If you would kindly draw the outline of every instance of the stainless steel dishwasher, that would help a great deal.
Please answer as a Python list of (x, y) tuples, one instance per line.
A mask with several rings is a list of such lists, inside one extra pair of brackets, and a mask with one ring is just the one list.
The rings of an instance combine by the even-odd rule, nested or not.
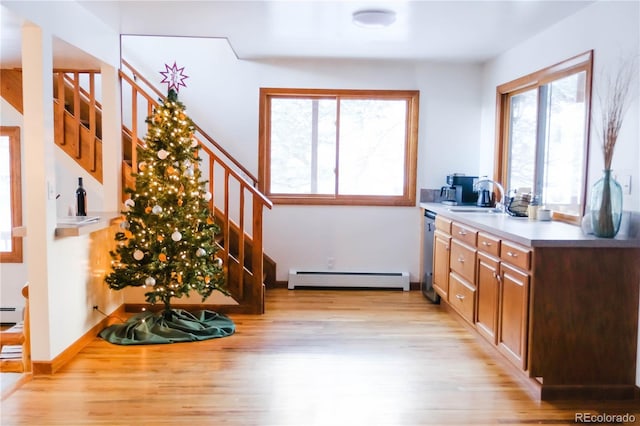
[(425, 297), (435, 303), (440, 303), (440, 297), (433, 288), (433, 250), (436, 212), (426, 209), (425, 208), (424, 217), (423, 234), (422, 267), (423, 275), (421, 281), (421, 289)]

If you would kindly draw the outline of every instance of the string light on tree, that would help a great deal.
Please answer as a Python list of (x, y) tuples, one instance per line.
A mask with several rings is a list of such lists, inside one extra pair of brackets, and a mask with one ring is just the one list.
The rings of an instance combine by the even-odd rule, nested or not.
[(171, 316), (171, 299), (189, 296), (190, 291), (196, 291), (205, 301), (215, 290), (227, 294), (222, 261), (214, 255), (218, 249), (215, 236), (220, 231), (214, 220), (208, 203), (213, 197), (206, 187), (207, 181), (203, 178), (199, 164), (201, 160), (193, 146), (195, 127), (178, 98), (178, 87), (185, 87), (183, 68), (179, 68), (174, 62), (173, 66), (166, 65), (163, 82), (168, 85), (168, 97), (147, 117), (148, 130), (144, 140), (144, 146), (138, 148), (138, 170), (135, 181), (135, 188), (126, 189), (129, 196), (124, 202), (122, 208), (123, 220), (116, 235), (117, 245), (116, 250), (112, 252), (113, 271), (105, 278), (110, 287), (117, 290), (129, 287), (146, 287), (145, 299), (149, 304), (164, 303), (164, 315)]

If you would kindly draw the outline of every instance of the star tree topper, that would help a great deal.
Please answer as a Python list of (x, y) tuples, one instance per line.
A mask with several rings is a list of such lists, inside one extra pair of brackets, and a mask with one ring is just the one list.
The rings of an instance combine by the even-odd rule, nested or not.
[(168, 88), (167, 91), (169, 92), (173, 89), (178, 92), (180, 86), (186, 87), (184, 80), (189, 77), (183, 74), (184, 67), (180, 68), (177, 68), (175, 60), (174, 63), (171, 67), (167, 64), (165, 64), (166, 71), (161, 71), (160, 74), (163, 75), (163, 80), (160, 82), (168, 84)]

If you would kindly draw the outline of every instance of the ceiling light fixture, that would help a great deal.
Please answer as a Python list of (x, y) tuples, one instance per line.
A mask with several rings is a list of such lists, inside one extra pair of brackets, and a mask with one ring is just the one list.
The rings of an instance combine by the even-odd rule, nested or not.
[(394, 23), (396, 19), (396, 14), (394, 11), (383, 9), (366, 9), (357, 11), (352, 14), (353, 22), (361, 27), (372, 28), (378, 28), (387, 27)]

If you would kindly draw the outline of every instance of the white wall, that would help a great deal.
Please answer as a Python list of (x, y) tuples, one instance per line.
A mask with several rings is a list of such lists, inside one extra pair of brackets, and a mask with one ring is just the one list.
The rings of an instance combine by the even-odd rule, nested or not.
[(117, 41), (119, 35), (98, 18), (74, 1), (27, 1), (3, 0), (2, 4), (18, 16), (26, 19), (30, 22), (37, 25), (58, 38), (106, 63), (119, 67), (120, 52), (118, 46), (114, 46), (114, 37)]
[[(260, 87), (328, 88), (341, 89), (397, 89), (420, 90), (418, 187), (439, 187), (444, 184), (445, 174), (452, 172), (477, 173), (480, 94), (479, 66), (344, 60), (292, 60), (238, 61), (225, 40), (152, 38), (148, 37), (123, 37), (123, 56), (158, 86), (166, 63), (172, 66), (174, 59), (189, 77), (179, 95), (192, 119), (257, 175), (258, 143), (258, 104)], [(266, 211), (264, 239), (267, 253), (278, 263), (277, 279), (286, 281), (289, 268), (327, 268), (327, 258), (335, 258), (335, 270), (393, 271), (410, 271), (412, 281), (419, 281), (420, 234), (421, 212), (417, 207), (278, 206)]]
[[(594, 49), (594, 88), (596, 92), (601, 88), (603, 69), (615, 72), (619, 58), (640, 55), (640, 2), (600, 1), (586, 8), (503, 54), (486, 64), (483, 71), (482, 128), (480, 167), (491, 173), (493, 166), (493, 149), (495, 141), (495, 116), (496, 86), (556, 63), (591, 49)], [(640, 130), (639, 89), (636, 75), (636, 85), (630, 97), (633, 103), (626, 117), (617, 142), (612, 166), (618, 175), (632, 175), (632, 194), (624, 196), (623, 205), (625, 210), (640, 211)], [(589, 187), (600, 177), (603, 166), (601, 143), (596, 134), (592, 131), (589, 156), (588, 175)], [(636, 384), (640, 385), (640, 368), (636, 368)], [(640, 367), (640, 331), (639, 327), (639, 351), (636, 365)], [(594, 99), (594, 106), (597, 112), (597, 100)]]
[[(113, 67), (119, 67), (119, 36), (74, 2), (13, 2), (2, 4), (13, 12), (38, 26), (30, 25), (30, 29), (36, 28), (42, 33), (39, 38), (31, 29), (23, 47), (23, 59), (29, 57), (28, 65), (24, 63), (25, 77), (25, 105), (33, 106), (24, 116), (24, 129), (30, 128), (30, 134), (21, 138), (23, 153), (30, 152), (35, 155), (28, 157), (28, 168), (23, 164), (23, 207), (25, 211), (27, 231), (25, 264), (11, 269), (10, 279), (22, 282), (29, 278), (31, 287), (32, 357), (34, 361), (51, 361), (80, 338), (103, 318), (91, 308), (98, 304), (104, 312), (110, 312), (122, 304), (122, 295), (109, 290), (102, 280), (104, 257), (96, 256), (109, 242), (97, 235), (58, 239), (54, 239), (55, 217), (60, 203), (46, 198), (46, 183), (51, 182), (60, 193), (68, 197), (68, 191), (74, 191), (79, 173), (71, 166), (57, 164), (61, 157), (56, 154), (52, 133), (53, 112), (51, 80), (52, 70), (51, 49), (53, 38), (57, 37), (84, 49)], [(5, 295), (5, 264), (3, 264), (3, 299)], [(39, 212), (27, 210), (27, 206), (38, 206)], [(41, 64), (32, 65), (39, 61), (38, 54), (43, 51)], [(111, 134), (117, 134), (119, 143), (120, 126)], [(41, 86), (45, 89), (35, 92), (31, 88)], [(42, 256), (34, 256), (34, 246)], [(2, 123), (7, 119), (3, 108)], [(42, 102), (42, 107), (32, 108)], [(35, 133), (43, 136), (34, 138)], [(94, 189), (89, 181), (90, 190)], [(94, 201), (98, 204), (99, 196)]]

